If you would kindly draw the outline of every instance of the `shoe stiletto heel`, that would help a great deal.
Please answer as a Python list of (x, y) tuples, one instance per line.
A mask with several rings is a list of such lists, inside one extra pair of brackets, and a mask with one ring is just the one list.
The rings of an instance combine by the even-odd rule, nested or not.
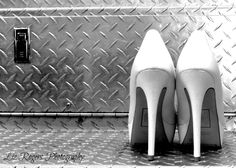
[(206, 93), (208, 89), (213, 88), (214, 88), (214, 81), (210, 74), (204, 71), (198, 70), (188, 70), (181, 72), (181, 73), (178, 80), (181, 80), (183, 84), (182, 88), (184, 91), (186, 95), (191, 109), (190, 108), (192, 118), (193, 130), (193, 136), (194, 156), (196, 160), (200, 160), (200, 150), (201, 130), (201, 119), (202, 105), (205, 93)]
[(178, 101), (178, 123), (180, 142), (182, 144), (193, 144), (193, 154), (196, 161), (200, 160), (201, 152), (201, 144), (206, 145), (221, 147), (223, 139), (223, 130), (224, 120), (223, 111), (222, 90), (220, 78), (220, 75), (217, 64), (210, 50), (204, 35), (203, 32), (197, 31), (192, 33), (181, 54), (177, 64), (177, 73), (176, 82)]
[[(153, 160), (155, 145), (156, 124), (157, 114), (157, 110), (158, 106), (157, 102), (158, 102), (162, 91), (166, 88), (169, 76), (165, 71), (157, 70), (144, 70), (137, 75), (137, 87), (140, 87), (143, 91), (145, 95), (147, 101), (148, 115), (148, 154), (149, 160)], [(160, 80), (155, 80), (158, 78)]]
[(134, 61), (131, 72), (130, 83), (130, 98), (129, 121), (129, 140), (132, 145), (142, 143), (148, 143), (148, 160), (153, 160), (155, 152), (155, 144), (166, 142), (171, 142), (173, 138), (174, 134), (175, 124), (175, 113), (173, 104), (175, 80), (174, 69), (173, 63), (164, 43), (161, 38), (158, 32), (154, 30), (149, 30), (145, 37), (138, 53)]

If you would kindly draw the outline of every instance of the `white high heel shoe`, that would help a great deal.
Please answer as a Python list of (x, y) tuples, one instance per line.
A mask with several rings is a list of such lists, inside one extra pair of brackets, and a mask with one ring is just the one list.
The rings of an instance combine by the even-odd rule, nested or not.
[(222, 88), (220, 74), (218, 66), (206, 40), (204, 32), (196, 31), (192, 33), (182, 51), (177, 64), (176, 75), (176, 85), (178, 101), (178, 123), (180, 142), (182, 144), (193, 144), (195, 160), (200, 160), (200, 148), (201, 144), (221, 147), (223, 142), (224, 123), (223, 108)]
[(149, 30), (146, 35), (141, 46), (139, 51), (135, 59), (131, 70), (130, 85), (130, 97), (129, 120), (129, 140), (132, 145), (140, 143), (148, 143), (148, 156), (149, 160), (154, 160), (155, 143), (164, 142), (171, 142), (173, 139), (175, 128), (174, 94), (175, 84), (175, 72), (173, 63), (168, 51), (159, 33), (155, 30)]

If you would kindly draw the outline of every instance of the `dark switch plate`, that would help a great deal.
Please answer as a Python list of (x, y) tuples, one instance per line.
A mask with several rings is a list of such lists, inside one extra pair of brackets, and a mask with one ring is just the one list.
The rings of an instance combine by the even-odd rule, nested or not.
[(14, 28), (14, 59), (15, 63), (30, 63), (29, 59), (30, 51), (30, 35), (29, 28)]

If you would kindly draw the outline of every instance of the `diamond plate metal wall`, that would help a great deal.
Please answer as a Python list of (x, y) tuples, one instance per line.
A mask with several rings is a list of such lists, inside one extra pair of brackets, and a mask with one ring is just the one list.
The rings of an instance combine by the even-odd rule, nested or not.
[(231, 3), (234, 3), (234, 0), (0, 0), (0, 7), (3, 8), (22, 8), (31, 7), (29, 8), (36, 7), (36, 8), (43, 7), (72, 7), (70, 6), (77, 7), (112, 7), (119, 7), (132, 6), (130, 7), (138, 6), (142, 6), (144, 7), (157, 5), (160, 6), (166, 6), (187, 5), (202, 5), (204, 4), (213, 5), (211, 4), (223, 6), (221, 5), (227, 5)]
[[(134, 58), (137, 53), (146, 32), (150, 29), (157, 29), (161, 34), (173, 59), (176, 64), (181, 51), (189, 36), (194, 29), (204, 30), (208, 36), (210, 44), (220, 67), (224, 92), (224, 103), (226, 112), (236, 112), (236, 55), (236, 38), (235, 15), (236, 9), (231, 1), (192, 1), (134, 1), (94, 1), (60, 0), (22, 0), (18, 1), (14, 0), (9, 1), (0, 0), (0, 8), (0, 111), (13, 113), (24, 112), (28, 113), (53, 112), (62, 113), (77, 112), (105, 112), (127, 112), (129, 100), (129, 73)], [(15, 64), (13, 58), (13, 27), (30, 27), (31, 35), (31, 64)]]

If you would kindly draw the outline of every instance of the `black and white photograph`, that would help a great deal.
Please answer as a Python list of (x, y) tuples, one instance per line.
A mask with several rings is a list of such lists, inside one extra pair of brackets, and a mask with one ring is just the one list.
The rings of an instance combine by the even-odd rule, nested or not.
[(234, 0), (0, 0), (0, 168), (93, 168), (98, 167), (111, 168), (130, 167), (134, 168), (143, 167), (216, 167), (236, 167), (236, 8)]

